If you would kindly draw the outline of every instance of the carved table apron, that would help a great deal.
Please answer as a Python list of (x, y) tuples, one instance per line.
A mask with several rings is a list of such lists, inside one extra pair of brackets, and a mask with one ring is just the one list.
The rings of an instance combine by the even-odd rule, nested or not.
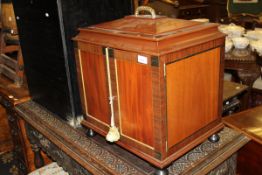
[[(27, 123), (27, 132), (31, 143), (41, 148), (54, 160), (67, 171), (73, 175), (96, 174), (133, 174), (137, 175), (142, 174), (153, 174), (156, 169), (146, 162), (121, 148), (115, 144), (110, 144), (98, 135), (93, 138), (88, 138), (82, 130), (83, 129), (75, 129), (46, 110), (37, 104), (31, 101), (24, 103), (16, 106), (15, 109), (16, 113)], [(206, 141), (178, 159), (168, 167), (169, 174), (200, 174), (235, 174), (236, 158), (236, 151), (249, 141), (248, 138), (241, 134), (228, 128), (226, 128), (219, 133), (221, 140), (217, 143), (213, 143)]]

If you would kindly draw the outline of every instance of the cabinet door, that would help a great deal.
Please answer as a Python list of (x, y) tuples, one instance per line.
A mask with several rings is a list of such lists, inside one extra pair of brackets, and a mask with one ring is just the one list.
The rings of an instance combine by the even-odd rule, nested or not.
[(220, 111), (218, 101), (219, 103), (220, 61), (220, 49), (216, 48), (175, 62), (167, 65), (166, 67), (167, 99), (167, 115), (168, 137), (168, 147), (170, 148), (200, 129), (219, 118)]
[(105, 124), (109, 124), (110, 122), (110, 117), (109, 98), (107, 78), (106, 69), (106, 61), (105, 57), (101, 54), (97, 54), (85, 51), (81, 51), (80, 62), (80, 69), (82, 77), (84, 101), (84, 110), (87, 116)]
[(138, 143), (153, 147), (153, 113), (152, 90), (152, 74), (151, 67), (147, 65), (140, 64), (135, 61), (128, 59), (117, 59), (117, 77), (119, 98), (119, 116), (121, 132), (122, 136), (129, 138)]

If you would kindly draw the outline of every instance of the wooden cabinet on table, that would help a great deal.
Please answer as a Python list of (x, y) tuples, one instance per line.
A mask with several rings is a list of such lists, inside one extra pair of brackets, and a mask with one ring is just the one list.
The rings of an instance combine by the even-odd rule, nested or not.
[(140, 15), (136, 16), (128, 16), (122, 19), (96, 25), (86, 28), (81, 28), (79, 35), (74, 38), (76, 43), (77, 65), (83, 111), (85, 115), (85, 119), (82, 124), (105, 136), (109, 129), (113, 117), (116, 126), (119, 130), (121, 137), (116, 143), (143, 158), (159, 168), (163, 168), (222, 128), (221, 120), (222, 98), (223, 83), (222, 79), (223, 73), (224, 39), (224, 35), (217, 31), (217, 24), (205, 24), (197, 22), (161, 17), (154, 18)]

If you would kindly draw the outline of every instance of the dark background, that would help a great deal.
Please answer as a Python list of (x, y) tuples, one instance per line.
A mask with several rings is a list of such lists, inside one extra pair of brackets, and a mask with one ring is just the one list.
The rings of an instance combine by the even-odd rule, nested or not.
[(26, 77), (27, 77), (28, 87), (33, 100), (64, 119), (75, 117), (81, 115), (81, 108), (77, 82), (72, 37), (77, 34), (77, 28), (115, 19), (120, 18), (133, 12), (132, 0), (45, 0), (13, 0), (14, 9), (17, 20), (17, 23), (24, 60)]

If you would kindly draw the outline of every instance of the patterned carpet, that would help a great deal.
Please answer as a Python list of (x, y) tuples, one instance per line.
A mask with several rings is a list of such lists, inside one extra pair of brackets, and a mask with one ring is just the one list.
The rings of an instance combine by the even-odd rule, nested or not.
[(14, 160), (13, 156), (14, 158), (13, 152), (6, 152), (8, 153), (4, 153), (0, 154), (0, 175), (16, 175), (20, 174), (18, 172), (18, 167), (14, 164)]

